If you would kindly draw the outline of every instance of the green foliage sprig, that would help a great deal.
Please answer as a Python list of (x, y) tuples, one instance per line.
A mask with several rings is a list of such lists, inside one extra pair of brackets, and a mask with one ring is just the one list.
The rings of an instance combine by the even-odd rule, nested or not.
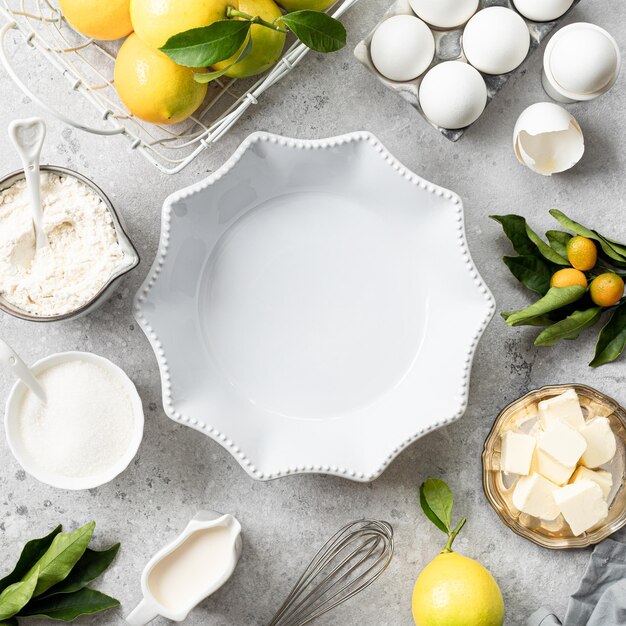
[(429, 478), (420, 486), (420, 504), (425, 515), (438, 529), (445, 533), (448, 537), (447, 543), (441, 552), (444, 553), (452, 552), (452, 545), (458, 534), (467, 521), (464, 516), (456, 526), (452, 527), (451, 517), (454, 500), (453, 495), (449, 487), (443, 480), (433, 478)]
[(598, 249), (599, 261), (595, 268), (586, 273), (590, 281), (597, 275), (608, 271), (613, 272), (624, 278), (626, 266), (626, 244), (622, 244), (576, 222), (554, 208), (550, 213), (566, 231), (550, 230), (546, 232), (547, 243), (533, 231), (522, 216), (514, 215), (490, 216), (500, 224), (518, 256), (504, 256), (503, 261), (515, 278), (532, 291), (542, 297), (524, 310), (501, 313), (508, 326), (535, 326), (544, 328), (535, 339), (536, 346), (551, 346), (562, 340), (575, 340), (586, 329), (596, 325), (606, 311), (611, 315), (599, 334), (591, 366), (595, 367), (615, 361), (623, 352), (626, 347), (626, 298), (622, 298), (615, 306), (603, 308), (596, 306), (591, 300), (588, 289), (581, 286), (550, 287), (550, 279), (555, 272), (569, 265), (567, 258), (567, 243), (575, 234), (594, 240)]
[(88, 548), (95, 528), (95, 522), (91, 522), (69, 533), (63, 533), (61, 524), (44, 537), (31, 540), (25, 545), (13, 570), (0, 580), (0, 626), (17, 626), (19, 617), (37, 617), (69, 622), (80, 616), (97, 613), (120, 605), (119, 601), (87, 586), (103, 573), (113, 561), (120, 547), (119, 543), (102, 552)]
[(233, 57), (240, 51), (234, 62), (228, 67), (211, 73), (199, 72), (194, 75), (197, 82), (208, 82), (224, 74), (230, 67), (244, 58), (250, 51), (250, 30), (253, 25), (259, 25), (281, 33), (293, 33), (301, 42), (314, 51), (325, 53), (337, 51), (345, 46), (347, 37), (345, 28), (341, 23), (324, 12), (312, 10), (302, 10), (287, 13), (270, 22), (260, 17), (248, 14), (228, 6), (225, 19), (217, 21), (205, 27), (191, 29), (173, 36), (159, 49), (178, 64), (195, 68), (205, 68)]

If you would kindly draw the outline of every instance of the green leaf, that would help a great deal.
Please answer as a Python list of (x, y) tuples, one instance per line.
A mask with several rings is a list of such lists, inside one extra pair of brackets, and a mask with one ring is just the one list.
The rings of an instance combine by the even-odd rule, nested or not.
[(244, 44), (251, 26), (251, 21), (224, 19), (215, 22), (205, 27), (191, 29), (170, 37), (160, 50), (178, 64), (190, 67), (206, 67), (230, 58), (237, 53)]
[(531, 319), (544, 315), (576, 301), (583, 297), (587, 291), (584, 287), (577, 285), (562, 288), (552, 287), (545, 296), (528, 307), (522, 310), (511, 314), (506, 320), (507, 326), (514, 326), (521, 325)]
[(439, 479), (429, 478), (420, 486), (420, 502), (425, 515), (441, 530), (446, 533), (451, 533), (451, 515), (453, 504), (453, 494), (445, 482)]
[(622, 353), (626, 345), (626, 303), (621, 303), (615, 310), (610, 319), (600, 332), (596, 346), (594, 357), (590, 364), (594, 368), (615, 361)]
[(35, 567), (22, 581), (13, 584), (7, 587), (0, 595), (0, 620), (5, 620), (14, 616), (31, 600), (35, 591), (38, 580), (39, 568)]
[(222, 69), (211, 72), (202, 72), (194, 73), (194, 80), (199, 83), (207, 83), (217, 79), (224, 75), (227, 72), (235, 65), (245, 58), (250, 52), (252, 48), (252, 39), (248, 37), (246, 45), (234, 61)]
[(551, 247), (547, 244), (526, 224), (526, 231), (529, 238), (536, 246), (542, 256), (553, 263), (563, 266), (570, 266), (569, 261), (558, 253)]
[[(541, 315), (543, 316), (534, 317), (515, 325), (517, 326), (526, 326), (543, 327), (548, 326), (554, 324), (555, 320), (547, 315)], [(499, 315), (506, 321), (506, 320), (517, 312), (503, 312)]]
[(441, 520), (437, 517), (428, 504), (424, 495), (423, 484), (420, 488), (420, 504), (423, 511), (427, 518), (439, 529), (445, 533), (449, 533), (448, 529)]
[(523, 256), (533, 255), (538, 257), (542, 257), (557, 265), (569, 265), (567, 259), (562, 256), (542, 240), (530, 227), (527, 223), (525, 218), (521, 216), (510, 214), (511, 215), (498, 216), (492, 215), (491, 218), (501, 224), (505, 234), (511, 242), (516, 252)]
[(325, 13), (311, 10), (302, 10), (285, 14), (279, 20), (291, 30), (301, 42), (311, 49), (323, 53), (333, 52), (339, 50), (345, 46), (347, 36), (345, 28), (342, 23)]
[(576, 311), (564, 319), (550, 326), (540, 333), (535, 341), (535, 345), (540, 346), (551, 346), (562, 340), (572, 340), (577, 338), (582, 331), (596, 324), (600, 318), (603, 310), (601, 307), (595, 307), (581, 311)]
[(529, 238), (526, 228), (527, 224), (525, 218), (517, 215), (510, 214), (501, 216), (493, 215), (489, 217), (502, 225), (504, 233), (511, 242), (515, 251), (520, 255), (537, 255), (537, 247)]
[(33, 596), (38, 596), (42, 594), (55, 584), (65, 579), (86, 550), (94, 531), (96, 523), (92, 521), (70, 533), (61, 533), (56, 536), (49, 548), (36, 564), (39, 569), (39, 579)]
[(26, 608), (20, 612), (19, 617), (36, 617), (69, 622), (83, 615), (93, 614), (119, 606), (119, 601), (98, 591), (88, 588), (83, 588), (73, 593), (56, 595), (36, 600), (28, 604)]
[(524, 255), (516, 257), (503, 257), (503, 260), (513, 275), (525, 286), (529, 289), (542, 295), (546, 294), (550, 287), (550, 280), (553, 272), (550, 266), (542, 260), (533, 255)]
[(611, 243), (610, 241), (595, 231), (591, 230), (569, 218), (560, 211), (551, 208), (550, 213), (561, 225), (578, 235), (583, 236), (598, 242), (605, 257), (607, 257), (618, 266), (626, 266), (626, 257), (618, 252)]
[(102, 551), (98, 551), (87, 548), (68, 576), (62, 581), (52, 587), (44, 594), (40, 598), (63, 593), (72, 593), (85, 587), (90, 583), (101, 575), (110, 565), (115, 558), (121, 545), (119, 543), (106, 550)]
[(546, 232), (546, 236), (552, 248), (560, 255), (564, 258), (567, 258), (567, 245), (568, 241), (572, 238), (572, 235), (568, 233), (563, 231), (554, 230), (550, 230)]
[(603, 236), (603, 239), (611, 245), (614, 249), (616, 251), (623, 256), (626, 257), (626, 245), (620, 243), (607, 237)]
[(63, 526), (59, 525), (50, 532), (47, 536), (29, 541), (24, 545), (17, 563), (12, 572), (0, 580), (0, 593), (9, 586), (17, 582), (21, 581), (47, 550), (50, 546), (55, 536), (61, 532)]

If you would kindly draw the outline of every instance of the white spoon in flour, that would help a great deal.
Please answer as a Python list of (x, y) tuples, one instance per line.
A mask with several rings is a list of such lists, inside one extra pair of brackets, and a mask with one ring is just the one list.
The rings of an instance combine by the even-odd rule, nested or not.
[(8, 130), (9, 136), (16, 148), (23, 164), (25, 177), (31, 198), (31, 205), (37, 250), (47, 247), (49, 243), (44, 228), (40, 189), (40, 157), (46, 133), (46, 126), (44, 120), (36, 117), (20, 120), (15, 120), (9, 124)]
[(40, 399), (43, 404), (46, 404), (47, 398), (44, 390), (37, 379), (33, 374), (29, 368), (11, 347), (0, 338), (0, 364), (5, 367), (11, 370), (14, 375), (24, 384)]

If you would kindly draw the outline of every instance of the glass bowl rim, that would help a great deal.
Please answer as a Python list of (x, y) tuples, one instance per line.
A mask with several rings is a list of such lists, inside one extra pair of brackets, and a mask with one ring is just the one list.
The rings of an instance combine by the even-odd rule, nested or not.
[(569, 388), (585, 391), (587, 395), (598, 397), (612, 408), (614, 414), (626, 430), (626, 409), (613, 398), (590, 386), (580, 383), (569, 384), (547, 385), (527, 392), (501, 409), (495, 419), (485, 440), (481, 457), (482, 465), (482, 481), (484, 493), (489, 503), (505, 526), (518, 535), (542, 547), (555, 550), (578, 549), (592, 546), (602, 541), (626, 526), (626, 514), (622, 515), (620, 520), (611, 525), (606, 524), (595, 529), (591, 534), (587, 534), (580, 537), (550, 538), (545, 537), (524, 526), (509, 516), (501, 503), (501, 499), (494, 487), (491, 473), (497, 471), (488, 468), (487, 463), (493, 452), (493, 444), (499, 433), (500, 423), (504, 416), (516, 405), (531, 397), (547, 395), (551, 392), (562, 392)]
[[(4, 298), (0, 298), (0, 311), (22, 320), (42, 323), (46, 323), (76, 318), (89, 311), (105, 294), (112, 285), (139, 265), (141, 261), (139, 254), (126, 229), (120, 215), (109, 198), (101, 188), (87, 176), (69, 168), (53, 165), (40, 165), (40, 172), (56, 173), (63, 176), (70, 176), (78, 180), (93, 190), (100, 198), (107, 208), (112, 218), (117, 235), (123, 240), (129, 254), (129, 263), (121, 267), (113, 273), (99, 291), (85, 303), (78, 308), (63, 314), (48, 316), (34, 315), (24, 311), (7, 302)], [(24, 179), (24, 170), (17, 170), (0, 177), (0, 191), (17, 182)]]

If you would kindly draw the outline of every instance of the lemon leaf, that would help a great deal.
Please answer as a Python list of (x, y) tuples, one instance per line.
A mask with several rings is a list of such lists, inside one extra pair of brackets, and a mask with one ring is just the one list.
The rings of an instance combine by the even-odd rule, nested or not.
[(570, 266), (568, 259), (567, 261), (567, 256), (563, 257), (551, 247), (547, 244), (526, 224), (526, 231), (529, 238), (537, 247), (540, 254), (545, 258), (555, 264), (565, 266)]
[(33, 596), (38, 596), (42, 594), (55, 584), (65, 579), (82, 556), (91, 540), (96, 523), (92, 521), (69, 533), (60, 533), (56, 535), (48, 549), (28, 573), (27, 578), (37, 569), (38, 573), (37, 585)]
[(11, 573), (4, 577), (0, 582), (0, 592), (9, 586), (20, 581), (39, 560), (43, 556), (50, 546), (53, 540), (62, 530), (62, 526), (58, 525), (46, 537), (31, 540), (27, 542), (22, 550), (18, 561)]
[(0, 595), (0, 620), (7, 620), (17, 614), (31, 599), (35, 592), (38, 581), (38, 577), (40, 572), (39, 567), (35, 567), (23, 580), (8, 586)]
[(425, 514), (435, 526), (448, 535), (451, 531), (451, 515), (453, 504), (453, 495), (447, 484), (442, 480), (433, 478), (429, 478), (420, 486), (420, 503)]
[(499, 223), (502, 227), (505, 235), (510, 241), (515, 251), (521, 255), (537, 255), (537, 249), (535, 245), (530, 239), (527, 232), (527, 226), (525, 218), (518, 215), (510, 214), (508, 215), (491, 215), (490, 218)]
[(311, 10), (302, 10), (288, 13), (278, 20), (290, 29), (299, 40), (312, 50), (324, 53), (333, 52), (339, 50), (345, 46), (347, 37), (346, 30), (342, 23), (323, 12)]
[(546, 236), (551, 247), (559, 254), (563, 257), (567, 259), (567, 245), (568, 241), (572, 238), (572, 235), (563, 231), (554, 230), (550, 230), (546, 232)]
[(506, 236), (511, 242), (515, 250), (519, 254), (524, 256), (533, 255), (547, 260), (556, 265), (566, 266), (570, 264), (565, 256), (565, 258), (542, 240), (530, 227), (524, 217), (518, 215), (510, 214), (499, 216), (495, 215), (489, 216), (495, 221), (500, 223)]
[(582, 331), (596, 324), (599, 320), (602, 314), (602, 307), (594, 307), (581, 311), (576, 311), (564, 319), (553, 324), (544, 329), (538, 336), (535, 341), (535, 346), (551, 346), (562, 340), (571, 340), (575, 339), (580, 335)]
[(170, 37), (160, 50), (175, 62), (180, 65), (200, 68), (210, 66), (218, 62), (228, 59), (237, 53), (244, 44), (251, 26), (251, 21), (223, 19), (205, 27), (191, 29)]
[(515, 326), (527, 324), (531, 319), (539, 317), (573, 303), (582, 298), (588, 290), (584, 287), (579, 285), (573, 285), (565, 288), (551, 287), (545, 296), (528, 307), (520, 311), (515, 312), (507, 317), (506, 322), (507, 326)]
[(589, 238), (598, 242), (605, 258), (609, 259), (611, 263), (621, 267), (626, 266), (626, 254), (622, 254), (619, 249), (626, 250), (623, 245), (612, 242), (596, 231), (591, 230), (579, 223), (573, 220), (557, 209), (551, 209), (550, 214), (564, 227), (572, 231), (577, 235)]
[(36, 599), (30, 603), (19, 613), (18, 617), (31, 617), (46, 618), (58, 621), (70, 622), (83, 615), (91, 615), (117, 607), (121, 604), (118, 600), (96, 590), (87, 587), (70, 593), (53, 595), (42, 599)]
[(615, 361), (622, 353), (626, 346), (626, 302), (616, 308), (608, 323), (604, 326), (599, 335), (595, 351), (594, 357), (590, 364), (591, 367), (597, 367)]
[(239, 56), (231, 63), (222, 69), (212, 72), (194, 73), (194, 80), (199, 83), (208, 83), (222, 76), (249, 54), (252, 48), (252, 41), (249, 37), (246, 45)]
[(529, 289), (541, 295), (545, 295), (550, 288), (550, 282), (553, 271), (549, 265), (541, 259), (533, 255), (522, 255), (517, 257), (503, 257), (503, 261), (507, 266), (513, 275), (525, 286)]

